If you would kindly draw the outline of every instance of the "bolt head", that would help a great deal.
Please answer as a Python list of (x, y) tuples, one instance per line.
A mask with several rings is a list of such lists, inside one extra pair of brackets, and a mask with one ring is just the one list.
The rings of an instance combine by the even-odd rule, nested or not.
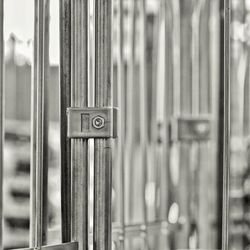
[(208, 133), (209, 131), (209, 126), (208, 124), (204, 122), (199, 122), (201, 123), (196, 124), (195, 129), (196, 133), (200, 135), (204, 135)]
[(98, 115), (99, 116), (95, 116), (92, 121), (93, 127), (97, 129), (100, 129), (104, 127), (105, 123), (105, 119), (102, 117)]

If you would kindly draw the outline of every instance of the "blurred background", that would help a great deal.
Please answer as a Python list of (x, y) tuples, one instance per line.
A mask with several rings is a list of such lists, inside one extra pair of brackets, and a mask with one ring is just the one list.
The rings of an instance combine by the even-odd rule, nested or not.
[[(119, 127), (119, 137), (114, 143), (113, 176), (113, 204), (112, 209), (114, 249), (119, 249), (120, 231), (126, 229), (126, 249), (134, 250), (149, 249), (155, 250), (190, 249), (219, 249), (221, 244), (222, 194), (223, 181), (221, 159), (221, 129), (220, 93), (223, 81), (222, 20), (223, 13), (220, 0), (146, 0), (146, 14), (144, 20), (140, 0), (124, 0), (122, 12), (119, 12), (118, 0), (113, 0), (113, 95), (114, 105), (120, 109), (123, 126)], [(32, 79), (34, 25), (34, 0), (5, 0), (4, 5), (5, 65), (5, 112), (6, 122), (5, 129), (4, 170), (4, 249), (29, 247), (30, 151), (31, 83)], [(231, 36), (231, 98), (230, 195), (229, 237), (231, 250), (250, 250), (250, 0), (231, 0), (232, 11), (230, 28)], [(60, 166), (59, 82), (59, 0), (50, 0), (50, 69), (47, 101), (49, 109), (49, 164), (49, 213), (48, 244), (61, 243)], [(93, 84), (94, 70), (92, 66), (94, 56), (93, 1), (90, 0), (89, 9), (89, 85)], [(93, 169), (90, 163), (90, 235), (92, 230), (93, 188)], [(141, 51), (145, 45), (145, 54)]]
[[(31, 90), (33, 55), (34, 19), (34, 0), (11, 0), (4, 2), (5, 68), (5, 115), (6, 119), (5, 130), (5, 135), (4, 162), (5, 166), (4, 171), (4, 245), (6, 249), (14, 248), (29, 247), (30, 196), (30, 138), (31, 132), (30, 128), (31, 110)], [(49, 125), (48, 129), (49, 135), (49, 185), (49, 224), (48, 243), (60, 243), (60, 221), (61, 217), (60, 210), (60, 154), (59, 109), (59, 1), (53, 0), (50, 4), (50, 75), (48, 84), (49, 88), (47, 100), (49, 104)]]

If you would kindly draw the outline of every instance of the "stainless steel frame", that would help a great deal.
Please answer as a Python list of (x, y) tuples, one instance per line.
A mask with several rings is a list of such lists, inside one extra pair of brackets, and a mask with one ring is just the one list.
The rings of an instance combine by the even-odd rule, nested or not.
[(47, 211), (48, 207), (47, 202), (47, 189), (48, 167), (48, 157), (47, 148), (48, 144), (47, 117), (47, 97), (46, 93), (48, 80), (49, 68), (49, 0), (40, 1), (36, 0), (35, 4), (34, 49), (33, 77), (31, 97), (32, 96), (32, 118), (31, 153), (32, 158), (31, 163), (31, 215), (30, 224), (31, 228), (30, 239), (30, 247), (40, 248), (44, 244), (46, 244), (47, 226)]
[(222, 249), (224, 250), (228, 249), (229, 245), (229, 194), (230, 164), (230, 121), (230, 77), (230, 4), (231, 6), (230, 0), (224, 0), (224, 7), (223, 5), (224, 13), (224, 36), (223, 43), (221, 43), (223, 47), (224, 54), (223, 73), (224, 77), (223, 88), (223, 99), (219, 101), (223, 102), (223, 146), (223, 208), (222, 216), (223, 214), (222, 221)]
[[(113, 146), (112, 136), (102, 137), (92, 135), (94, 139), (94, 209), (93, 250), (112, 250), (112, 241), (119, 242), (119, 249), (128, 249), (131, 242), (127, 243), (127, 239), (138, 238), (143, 249), (150, 249), (150, 236), (160, 233), (165, 238), (156, 244), (160, 247), (165, 241), (176, 250), (181, 244), (171, 244), (175, 240), (186, 242), (196, 232), (190, 229), (195, 220), (195, 212), (191, 213), (186, 196), (182, 204), (184, 216), (188, 218), (186, 223), (178, 219), (175, 223), (169, 223), (167, 217), (172, 205), (179, 202), (186, 193), (185, 187), (189, 189), (191, 204), (197, 209), (195, 201), (198, 195), (194, 187), (197, 171), (188, 176), (188, 167), (199, 168), (200, 159), (209, 143), (205, 142), (205, 146), (200, 149), (201, 143), (191, 139), (188, 143), (178, 140), (170, 143), (171, 132), (166, 131), (172, 117), (178, 117), (187, 114), (193, 117), (211, 112), (211, 106), (200, 107), (202, 96), (200, 82), (201, 76), (196, 73), (200, 71), (199, 26), (196, 21), (200, 18), (203, 1), (195, 10), (190, 8), (188, 13), (182, 13), (184, 7), (176, 0), (161, 0), (162, 8), (160, 18), (163, 22), (165, 35), (170, 35), (165, 42), (165, 75), (163, 125), (166, 130), (160, 138), (164, 143), (155, 154), (160, 154), (152, 159), (160, 159), (164, 164), (163, 177), (157, 175), (157, 187), (169, 189), (166, 194), (161, 190), (160, 197), (164, 203), (155, 216), (158, 220), (150, 221), (146, 195), (147, 184), (149, 177), (149, 155), (151, 151), (149, 134), (150, 126), (157, 126), (148, 123), (149, 119), (148, 109), (149, 105), (147, 97), (149, 90), (147, 79), (147, 38), (146, 27), (148, 18), (145, 0), (131, 1), (131, 8), (128, 16), (130, 29), (129, 38), (130, 53), (127, 59), (124, 54), (124, 0), (118, 0), (118, 47), (117, 66), (118, 70), (117, 93), (113, 93), (112, 62), (112, 0), (94, 0), (94, 45), (95, 49), (94, 68), (94, 110), (113, 110), (113, 94), (118, 95), (118, 154), (117, 163), (119, 183), (117, 187), (118, 193), (118, 214), (120, 225), (112, 227), (112, 159)], [(67, 109), (89, 110), (90, 82), (89, 71), (91, 62), (89, 52), (89, 1), (77, 0), (60, 0), (60, 87), (61, 143), (62, 244), (55, 246), (46, 246), (48, 207), (47, 196), (48, 166), (47, 88), (49, 73), (49, 0), (35, 0), (33, 78), (31, 95), (32, 99), (31, 172), (31, 200), (30, 249), (72, 249), (87, 250), (90, 244), (89, 209), (89, 136), (76, 136), (68, 137)], [(218, 151), (224, 155), (219, 161), (223, 164), (223, 196), (222, 249), (228, 250), (229, 183), (230, 109), (230, 5), (229, 0), (221, 0), (221, 5), (224, 12), (223, 27), (223, 85), (221, 92), (223, 116), (221, 119), (223, 140)], [(0, 246), (2, 250), (2, 202), (4, 122), (4, 84), (3, 75), (4, 53), (3, 25), (3, 0), (0, 0), (0, 166)], [(126, 171), (132, 173), (135, 150), (139, 147), (140, 158), (142, 201), (142, 222), (133, 224), (133, 201), (126, 189)], [(190, 41), (192, 52), (191, 62), (192, 68), (188, 82), (189, 90), (189, 97), (185, 99), (183, 77), (186, 77), (188, 55), (181, 37), (187, 33), (189, 28), (179, 17), (183, 14), (192, 16), (191, 28), (193, 32)], [(171, 176), (170, 170), (174, 154), (183, 155), (184, 167), (181, 178), (186, 178), (178, 190)], [(140, 104), (139, 110), (140, 118), (138, 146), (135, 141), (135, 115), (133, 109), (136, 102), (133, 92), (138, 78), (138, 84)], [(132, 190), (135, 181), (132, 176), (132, 183), (128, 190)], [(77, 119), (78, 125), (79, 131), (81, 119)], [(187, 180), (194, 181), (187, 186)], [(154, 135), (155, 142), (159, 135)], [(139, 36), (139, 44), (135, 43)], [(168, 184), (162, 182), (167, 179)], [(136, 66), (138, 70), (136, 79)], [(203, 178), (206, 173), (202, 172)], [(185, 62), (180, 61), (184, 58)]]
[[(111, 222), (112, 178), (112, 146), (111, 139), (95, 139), (94, 146), (94, 225), (93, 238), (94, 250), (106, 250), (111, 249)], [(111, 29), (112, 21), (112, 1), (110, 0), (103, 1), (95, 0), (95, 12), (94, 16), (95, 20), (95, 93), (95, 107), (108, 107), (112, 106), (112, 53), (111, 55), (112, 37)]]

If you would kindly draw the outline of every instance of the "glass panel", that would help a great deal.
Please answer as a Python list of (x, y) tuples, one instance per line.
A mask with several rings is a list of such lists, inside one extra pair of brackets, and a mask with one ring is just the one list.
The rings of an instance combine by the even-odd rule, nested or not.
[(115, 143), (113, 181), (113, 235), (116, 249), (132, 249), (216, 249), (221, 247), (222, 205), (222, 167), (217, 163), (218, 139), (219, 96), (220, 80), (223, 69), (220, 56), (221, 19), (220, 0), (198, 0), (194, 1), (178, 0), (132, 0), (122, 1), (114, 0), (113, 23), (113, 72), (115, 105), (119, 107), (119, 117), (118, 121), (119, 135)]
[[(31, 133), (30, 129), (31, 109), (31, 88), (33, 56), (34, 20), (34, 0), (11, 0), (9, 1), (4, 1), (5, 7), (4, 23), (5, 35), (5, 91), (6, 97), (5, 114), (6, 122), (5, 126), (4, 194), (4, 248), (20, 248), (29, 246), (30, 208), (30, 141)], [(48, 108), (48, 136), (49, 140), (48, 149), (48, 163), (49, 167), (48, 182), (48, 227), (47, 244), (60, 243), (61, 232), (60, 219), (61, 221), (60, 206), (60, 150), (59, 117), (59, 1), (52, 0), (50, 6), (50, 67), (48, 87), (48, 95), (46, 100), (46, 104)]]
[(249, 61), (249, 15), (250, 11), (249, 0), (242, 1), (235, 0), (231, 1), (232, 6), (231, 21), (231, 96), (231, 146), (230, 148), (231, 154), (230, 185), (230, 249), (249, 249), (250, 245), (249, 230), (249, 178), (249, 134), (250, 130), (249, 101)]
[(26, 0), (18, 1), (12, 0), (10, 1), (4, 1), (5, 61), (5, 119), (6, 117), (5, 132), (4, 163), (4, 189), (3, 197), (4, 225), (3, 236), (4, 248), (13, 248), (28, 247), (29, 243), (29, 214), (30, 184), (29, 180), (30, 170), (30, 118), (31, 100), (30, 96), (31, 90), (31, 79), (32, 49), (34, 9), (33, 1)]

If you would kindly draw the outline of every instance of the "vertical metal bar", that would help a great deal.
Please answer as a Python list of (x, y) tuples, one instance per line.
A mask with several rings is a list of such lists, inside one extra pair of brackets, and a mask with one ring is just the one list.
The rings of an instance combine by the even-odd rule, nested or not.
[[(71, 107), (87, 107), (88, 103), (88, 1), (76, 0), (71, 2)], [(72, 186), (72, 226), (71, 239), (74, 241), (78, 241), (79, 250), (88, 250), (88, 139), (74, 139), (71, 143), (71, 150)]]
[(180, 91), (181, 85), (181, 40), (181, 29), (180, 31), (181, 25), (181, 17), (180, 8), (181, 8), (179, 0), (178, 1), (172, 0), (173, 16), (173, 69), (174, 67), (173, 74), (173, 86), (174, 84), (173, 93), (173, 97), (174, 95), (173, 102), (174, 102), (173, 107), (173, 111), (174, 115), (180, 115), (181, 110), (180, 106), (181, 100), (181, 89)]
[(69, 242), (71, 239), (71, 144), (69, 139), (67, 139), (67, 119), (66, 110), (71, 104), (71, 96), (70, 92), (71, 80), (71, 0), (61, 0), (60, 3), (60, 110), (61, 142), (60, 140), (61, 148), (61, 201), (62, 233), (62, 243)]
[[(198, 226), (197, 225), (199, 249), (200, 248), (216, 249), (216, 241), (213, 236), (214, 227), (210, 224), (211, 218), (217, 215), (214, 205), (216, 201), (216, 185), (213, 181), (216, 175), (216, 159), (214, 153), (215, 149), (214, 136), (211, 141), (200, 143), (199, 150), (199, 171), (198, 176), (199, 188), (196, 187), (198, 198), (199, 210), (197, 222)], [(216, 32), (212, 28), (208, 30), (209, 25), (211, 22), (211, 14), (216, 14), (211, 12), (212, 1), (205, 0), (203, 1), (200, 16), (199, 46), (200, 50), (200, 70), (199, 103), (199, 114), (209, 114), (210, 118), (214, 116), (212, 105), (212, 98), (214, 98), (212, 91), (212, 84), (211, 75), (215, 73), (211, 71), (210, 63), (213, 47), (211, 43), (211, 33)], [(213, 122), (212, 130), (214, 135), (214, 124)], [(215, 33), (214, 35), (219, 35)]]
[[(148, 212), (145, 196), (147, 180), (147, 172), (148, 164), (147, 157), (148, 135), (148, 121), (147, 90), (146, 66), (146, 45), (147, 41), (146, 32), (146, 24), (147, 20), (146, 7), (146, 0), (140, 0), (140, 51), (140, 57), (139, 61), (140, 69), (140, 123), (140, 144), (142, 156), (142, 188), (144, 197), (143, 198), (143, 223), (146, 227), (147, 232), (147, 222)], [(142, 234), (143, 238), (144, 249), (148, 249), (147, 233), (146, 234)]]
[[(157, 221), (161, 220), (161, 214), (158, 195), (160, 188), (160, 180), (162, 169), (161, 170), (160, 153), (161, 143), (159, 143), (159, 126), (161, 121), (159, 117), (160, 113), (159, 107), (157, 101), (163, 97), (159, 93), (159, 88), (163, 94), (164, 92), (164, 87), (160, 86), (157, 81), (157, 76), (159, 65), (158, 63), (160, 59), (159, 56), (159, 49), (164, 56), (165, 48), (159, 48), (162, 43), (162, 39), (165, 33), (163, 29), (161, 31), (163, 14), (160, 10), (160, 5), (163, 3), (160, 0), (157, 7), (156, 13), (149, 13), (147, 22), (150, 27), (146, 29), (147, 33), (146, 36), (151, 37), (148, 41), (149, 45), (148, 46), (146, 58), (149, 58), (149, 60), (146, 59), (147, 65), (147, 73), (148, 89), (147, 94), (149, 119), (148, 120), (148, 125), (149, 129), (148, 134), (148, 151), (150, 156), (148, 158), (148, 166), (149, 166), (147, 174), (148, 176), (147, 180), (149, 184), (148, 185), (149, 187), (152, 183), (153, 195), (153, 204), (149, 204), (147, 201), (148, 209), (148, 214), (147, 221)], [(154, 244), (156, 249), (160, 248), (159, 247), (159, 243), (162, 238), (161, 235), (153, 237)], [(163, 55), (162, 60), (165, 60)], [(163, 76), (163, 82), (164, 80), (164, 74)]]
[(118, 39), (119, 43), (118, 44), (119, 48), (118, 57), (118, 105), (119, 109), (118, 118), (119, 116), (118, 125), (119, 130), (118, 141), (118, 158), (119, 178), (119, 197), (120, 195), (119, 202), (119, 209), (120, 221), (122, 230), (122, 234), (120, 240), (120, 250), (122, 250), (125, 248), (124, 243), (125, 245), (124, 238), (124, 229), (125, 224), (124, 219), (125, 219), (124, 214), (124, 202), (125, 196), (124, 192), (125, 184), (124, 177), (125, 179), (124, 158), (124, 154), (125, 146), (124, 148), (125, 138), (125, 116), (126, 108), (125, 110), (126, 100), (125, 88), (124, 69), (124, 60), (123, 53), (124, 45), (123, 38), (124, 40), (123, 33), (123, 15), (124, 17), (123, 10), (123, 0), (118, 0)]
[(3, 160), (3, 156), (4, 136), (4, 36), (3, 32), (4, 18), (4, 0), (1, 0), (0, 3), (0, 249), (3, 249), (3, 188), (2, 190), (3, 184), (3, 164), (4, 166)]
[[(191, 64), (192, 68), (191, 73), (191, 115), (199, 115), (200, 111), (200, 74), (200, 18), (202, 6), (205, 2), (203, 0), (195, 1), (191, 18), (192, 33), (191, 44), (192, 55), (191, 60)], [(199, 240), (199, 230), (198, 226), (199, 218), (199, 199), (198, 195), (199, 185), (199, 173), (201, 168), (200, 151), (200, 146), (198, 142), (193, 142), (190, 149), (190, 186), (189, 217), (191, 225), (189, 231), (189, 240), (190, 248), (198, 248), (200, 243)]]
[(192, 26), (192, 41), (191, 45), (192, 51), (192, 75), (191, 73), (192, 81), (192, 94), (191, 92), (192, 97), (192, 101), (191, 105), (192, 109), (192, 114), (194, 115), (198, 115), (200, 110), (200, 102), (199, 93), (200, 93), (199, 89), (200, 71), (200, 51), (199, 47), (200, 41), (200, 18), (202, 6), (205, 2), (202, 0), (197, 0), (193, 9), (191, 24)]
[(46, 210), (47, 212), (47, 176), (48, 166), (46, 150), (47, 150), (47, 124), (45, 102), (46, 85), (48, 81), (49, 59), (49, 13), (49, 0), (39, 1), (35, 0), (35, 14), (34, 49), (34, 59), (33, 72), (34, 76), (32, 89), (33, 93), (32, 102), (35, 101), (32, 115), (32, 140), (31, 152), (32, 158), (31, 167), (32, 171), (31, 178), (32, 191), (31, 195), (32, 199), (31, 210), (31, 229), (32, 227), (30, 242), (31, 246), (40, 248), (46, 242), (47, 226), (46, 222), (47, 218)]
[(36, 184), (36, 148), (37, 144), (36, 139), (36, 134), (37, 126), (36, 128), (37, 98), (37, 91), (36, 93), (37, 85), (37, 68), (38, 60), (37, 55), (38, 47), (37, 49), (38, 43), (38, 10), (37, 6), (38, 4), (38, 0), (35, 0), (34, 5), (34, 30), (33, 53), (33, 60), (31, 90), (31, 164), (31, 170), (30, 174), (31, 178), (30, 185), (30, 197), (31, 195), (30, 204), (31, 217), (30, 220), (30, 242), (29, 246), (31, 247), (35, 246), (35, 241), (36, 235), (35, 237), (37, 211), (36, 206), (36, 188), (35, 190)]
[(217, 117), (218, 121), (218, 131), (217, 142), (218, 146), (217, 159), (217, 188), (218, 192), (217, 199), (217, 207), (218, 239), (218, 249), (222, 248), (223, 228), (222, 222), (223, 210), (223, 186), (224, 184), (223, 179), (224, 167), (223, 169), (224, 162), (224, 158), (223, 154), (224, 150), (224, 80), (224, 66), (225, 62), (224, 53), (224, 17), (225, 19), (224, 12), (224, 0), (220, 0), (220, 7), (219, 5), (220, 13), (220, 69), (220, 84), (218, 90), (219, 94), (218, 95), (218, 113)]
[(42, 197), (43, 205), (42, 230), (42, 244), (45, 245), (47, 244), (48, 219), (48, 177), (49, 159), (48, 136), (48, 132), (49, 126), (48, 128), (49, 118), (49, 102), (48, 93), (49, 71), (49, 30), (50, 8), (50, 0), (46, 0), (46, 2), (44, 5), (44, 10), (45, 12), (43, 18), (44, 19), (43, 26), (44, 26), (43, 39), (44, 48), (43, 61), (44, 95), (44, 102), (43, 106), (44, 106), (43, 130), (44, 136), (43, 143), (42, 148), (43, 146), (43, 154), (42, 158), (43, 162), (43, 176), (42, 180), (43, 190), (42, 194), (43, 198)]
[(132, 199), (131, 191), (133, 188), (134, 181), (133, 174), (134, 146), (135, 142), (135, 129), (134, 122), (135, 124), (134, 113), (134, 106), (135, 72), (135, 66), (136, 68), (135, 59), (135, 50), (136, 18), (136, 4), (137, 0), (130, 1), (129, 29), (130, 29), (128, 42), (129, 44), (130, 50), (128, 62), (127, 88), (126, 97), (126, 130), (125, 166), (127, 172), (126, 177), (125, 187), (126, 185), (125, 193), (126, 199), (125, 197), (126, 202), (125, 207), (126, 205), (125, 212), (126, 210), (125, 217), (125, 223), (132, 223), (133, 211)]
[(222, 168), (218, 159), (220, 155), (220, 151), (218, 151), (219, 146), (218, 141), (220, 132), (218, 128), (219, 121), (218, 108), (220, 106), (218, 97), (219, 95), (220, 83), (220, 66), (219, 68), (220, 62), (220, 24), (220, 1), (214, 0), (211, 1), (210, 14), (211, 12), (210, 21), (211, 26), (210, 37), (210, 61), (209, 59), (211, 90), (211, 103), (212, 119), (215, 121), (213, 125), (214, 134), (213, 139), (215, 146), (213, 150), (213, 157), (215, 157), (215, 165), (212, 171), (214, 172), (212, 180), (213, 185), (216, 187), (213, 191), (213, 197), (215, 197), (213, 203), (213, 210), (210, 212), (213, 212), (213, 216), (217, 226), (214, 229), (212, 235), (214, 239), (214, 248), (220, 249), (222, 240), (221, 239), (221, 233), (222, 201), (222, 188), (220, 191), (219, 187), (222, 178), (218, 178)]
[(36, 124), (37, 129), (36, 134), (36, 140), (37, 144), (36, 149), (36, 184), (35, 188), (36, 192), (36, 211), (37, 213), (35, 231), (35, 247), (41, 247), (42, 243), (42, 231), (43, 203), (42, 197), (43, 189), (42, 181), (43, 177), (43, 149), (44, 131), (43, 127), (44, 117), (44, 90), (43, 67), (43, 20), (44, 10), (43, 1), (38, 1), (35, 7), (39, 9), (37, 10), (38, 14), (38, 27), (37, 25), (38, 32), (37, 36), (38, 40), (38, 50), (37, 54), (38, 58), (37, 71), (37, 83), (36, 87), (37, 101)]
[[(94, 189), (94, 250), (111, 250), (111, 204), (112, 182), (111, 143), (110, 139), (96, 139), (94, 145)], [(111, 65), (111, 30), (112, 8), (112, 0), (101, 1), (97, 0), (95, 2), (95, 104), (97, 107), (108, 106), (112, 106), (112, 93), (111, 88), (112, 88)]]
[[(179, 1), (171, 0), (172, 11), (172, 19), (173, 23), (172, 34), (172, 63), (173, 75), (172, 86), (171, 84), (171, 80), (169, 86), (168, 84), (169, 91), (168, 95), (169, 101), (172, 105), (171, 109), (168, 112), (174, 116), (180, 116), (181, 112), (181, 17), (182, 19), (181, 10), (181, 2)], [(175, 206), (180, 209), (181, 205), (179, 189), (181, 185), (179, 185), (179, 180), (180, 176), (176, 177), (174, 173), (175, 170), (174, 163), (178, 169), (178, 172), (180, 172), (180, 168), (181, 160), (180, 162), (181, 152), (181, 145), (178, 141), (169, 146), (169, 173), (168, 171), (169, 179), (169, 185), (172, 189), (170, 193), (168, 216), (170, 217), (172, 210)], [(180, 232), (176, 231), (169, 239), (171, 249), (176, 249), (180, 244), (180, 242), (186, 244), (185, 240), (179, 240), (179, 238), (185, 238), (181, 235), (187, 232)], [(184, 226), (181, 230), (187, 230)], [(171, 90), (173, 94), (171, 95)], [(177, 174), (180, 175), (180, 173)]]
[[(174, 14), (174, 10), (170, 0), (163, 0), (164, 11), (165, 35), (165, 75), (164, 106), (164, 128), (168, 128), (171, 118), (173, 114), (174, 104), (173, 100), (174, 88), (179, 82), (177, 77), (174, 78), (174, 74), (177, 76), (179, 62), (178, 57), (179, 53), (178, 44), (179, 39), (178, 34), (178, 21), (176, 18), (178, 12), (178, 8), (175, 8), (175, 16)], [(165, 136), (163, 148), (163, 168), (166, 173), (166, 179), (164, 179), (164, 175), (162, 175), (162, 188), (161, 192), (163, 197), (162, 198), (162, 204), (165, 200), (165, 204), (161, 205), (166, 207), (163, 211), (163, 216), (168, 220), (168, 212), (172, 204), (170, 203), (174, 203), (177, 198), (175, 195), (176, 191), (173, 181), (171, 181), (170, 169), (171, 161), (170, 163), (171, 151), (170, 138), (169, 129), (165, 129)], [(175, 245), (175, 232), (170, 232), (167, 236), (167, 247), (174, 249)], [(175, 49), (176, 55), (173, 54), (173, 49)]]
[[(149, 116), (148, 123), (149, 129), (148, 133), (149, 137), (148, 148), (149, 155), (148, 160), (148, 169), (147, 176), (148, 186), (152, 185), (153, 195), (153, 205), (147, 202), (148, 208), (148, 214), (147, 221), (161, 221), (166, 219), (161, 216), (163, 211), (166, 207), (167, 202), (166, 201), (167, 194), (162, 198), (166, 200), (161, 202), (160, 197), (160, 191), (163, 186), (161, 185), (162, 175), (167, 179), (165, 165), (163, 168), (162, 159), (162, 142), (164, 136), (160, 130), (162, 127), (162, 113), (163, 109), (162, 102), (165, 100), (163, 95), (165, 90), (165, 79), (164, 72), (161, 71), (165, 66), (165, 49), (162, 45), (164, 44), (165, 33), (164, 29), (165, 29), (164, 19), (165, 15), (163, 1), (158, 1), (157, 8), (155, 13), (148, 13), (147, 24), (150, 28), (146, 28), (146, 37), (151, 37), (146, 41), (148, 42), (146, 59), (147, 65), (147, 71), (148, 91), (147, 91), (149, 110)], [(167, 248), (166, 236), (165, 238), (159, 229), (159, 234), (150, 237), (150, 242), (154, 247), (156, 249), (162, 249)], [(158, 83), (158, 81), (160, 73), (161, 72), (161, 79)], [(149, 192), (146, 192), (148, 198)]]
[(37, 133), (36, 138), (37, 142), (36, 153), (36, 184), (37, 200), (36, 207), (37, 211), (36, 226), (36, 247), (40, 247), (41, 245), (46, 243), (46, 230), (44, 220), (46, 217), (46, 201), (44, 195), (44, 193), (48, 187), (44, 186), (44, 181), (47, 176), (46, 172), (48, 167), (44, 164), (46, 159), (45, 149), (47, 143), (45, 121), (46, 123), (45, 111), (45, 97), (47, 80), (49, 67), (48, 62), (48, 52), (49, 46), (48, 42), (49, 36), (48, 18), (49, 4), (49, 0), (38, 1), (38, 52), (37, 85)]
[(229, 187), (230, 165), (230, 0), (224, 0), (224, 44), (223, 48), (224, 54), (223, 73), (224, 77), (223, 86), (223, 91), (222, 100), (220, 100), (223, 104), (223, 163), (223, 198), (222, 231), (222, 249), (227, 250), (229, 246), (228, 242), (229, 210)]
[[(180, 28), (180, 85), (174, 86), (174, 87), (179, 93), (179, 98), (173, 99), (176, 106), (176, 112), (179, 108), (179, 115), (190, 115), (192, 110), (191, 103), (192, 94), (191, 77), (191, 52), (190, 54), (191, 46), (191, 18), (193, 5), (188, 2), (184, 1), (174, 1), (172, 2), (178, 2), (180, 23), (179, 30)], [(190, 146), (180, 141), (175, 144), (176, 145), (175, 149), (173, 146), (172, 150), (176, 150), (175, 154), (172, 159), (179, 157), (179, 161), (178, 165), (179, 169), (178, 180), (176, 177), (176, 181), (178, 184), (178, 189), (179, 217), (185, 217), (186, 221), (183, 225), (182, 230), (178, 232), (177, 236), (176, 245), (176, 249), (183, 248), (189, 248), (190, 241), (189, 234), (190, 229), (192, 225), (190, 224), (191, 220), (189, 215), (190, 209), (189, 210), (190, 192), (191, 188), (190, 183)], [(172, 4), (177, 8), (177, 3)], [(174, 169), (172, 173), (176, 172)]]

